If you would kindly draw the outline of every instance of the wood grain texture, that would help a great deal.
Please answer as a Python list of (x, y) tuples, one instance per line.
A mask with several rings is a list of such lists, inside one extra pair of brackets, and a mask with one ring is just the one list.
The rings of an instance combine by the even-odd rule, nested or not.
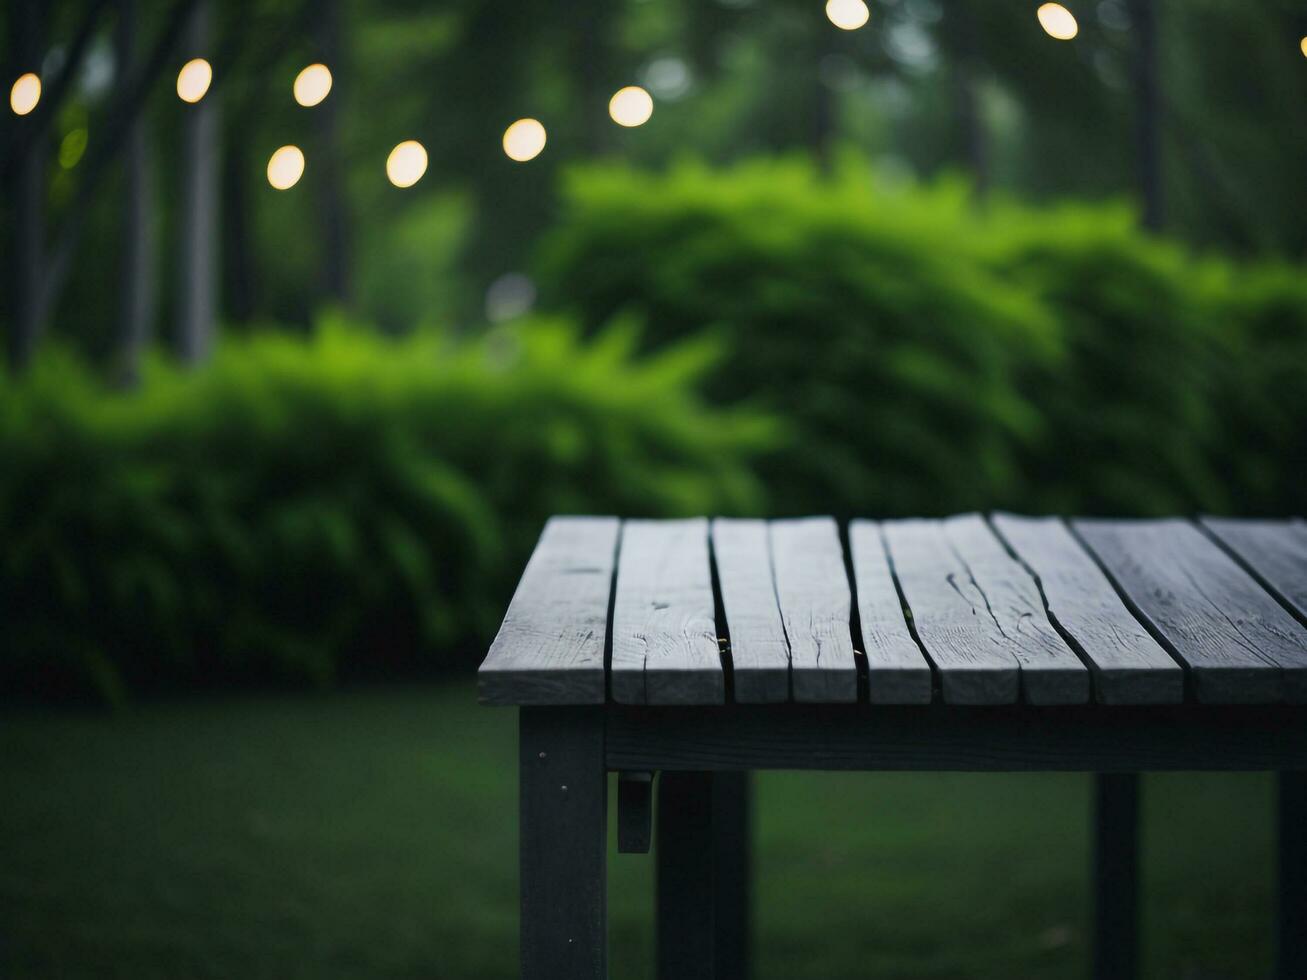
[(1307, 700), (1307, 632), (1256, 581), (1192, 523), (1178, 519), (1126, 521), (1079, 519), (1072, 524), (1075, 531), (1093, 552), (1136, 613), (1189, 669), (1197, 698), (1210, 703), (1258, 703)]
[(1307, 525), (1300, 520), (1259, 520), (1205, 517), (1202, 523), (1237, 560), (1301, 622), (1307, 623)]
[(997, 513), (992, 520), (996, 530), (1035, 579), (1047, 606), (1048, 616), (1092, 667), (1098, 701), (1108, 704), (1174, 703), (1183, 700), (1183, 671), (1179, 664), (1160, 646), (1128, 610), (1103, 572), (1057, 517), (1031, 518)]
[(775, 703), (787, 701), (790, 695), (790, 654), (776, 594), (767, 524), (763, 520), (715, 519), (711, 525), (712, 548), (729, 636), (733, 673), (734, 700), (741, 703)]
[(504, 705), (602, 704), (605, 699), (604, 657), (609, 603), (619, 527), (616, 517), (554, 517), (549, 520), (524, 572), (499, 631), (478, 672), (479, 698), (485, 704)]
[(611, 684), (613, 700), (629, 704), (718, 704), (724, 701), (724, 677), (718, 645), (708, 551), (708, 520), (697, 518), (685, 520), (636, 520), (624, 522), (613, 609)]
[(1259, 770), (1307, 769), (1307, 708), (1286, 705), (1218, 706), (1195, 704), (1117, 707), (1098, 705), (1043, 707), (1012, 705), (993, 707), (952, 706), (938, 703), (920, 706), (813, 705), (731, 705), (709, 708), (635, 708), (612, 706), (607, 710), (606, 758), (609, 769), (724, 771), (762, 769), (901, 771), (1076, 771), (1101, 772)]
[(1020, 665), (1020, 683), (1025, 702), (1042, 705), (1083, 703), (1090, 698), (1089, 671), (1050, 622), (1037, 586), (1029, 572), (1010, 556), (980, 515), (971, 514), (948, 518), (943, 522), (950, 542), (968, 569), (973, 583), (980, 592), (987, 611), (996, 624), (1003, 643)]
[(791, 684), (795, 702), (845, 702), (857, 700), (857, 670), (850, 627), (851, 598), (837, 526), (830, 517), (773, 521), (769, 526), (773, 567), (780, 610), (790, 648)]
[(941, 522), (933, 519), (904, 519), (883, 522), (882, 528), (892, 568), (902, 589), (916, 634), (940, 677), (943, 700), (951, 704), (1000, 704), (1016, 702), (1020, 690), (1019, 664), (1012, 655), (969, 572), (949, 542)]
[(893, 580), (879, 524), (864, 520), (854, 520), (849, 526), (850, 556), (854, 577), (860, 632), (867, 662), (869, 699), (871, 703), (896, 704), (928, 703), (932, 696), (930, 667), (909, 631), (899, 596)]

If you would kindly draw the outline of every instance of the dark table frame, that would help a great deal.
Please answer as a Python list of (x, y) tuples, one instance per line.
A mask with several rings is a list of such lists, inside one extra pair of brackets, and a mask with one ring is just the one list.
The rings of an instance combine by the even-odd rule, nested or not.
[(1278, 978), (1307, 977), (1307, 707), (1220, 707), (1195, 705), (1137, 708), (1087, 706), (1070, 708), (829, 705), (634, 708), (611, 704), (591, 707), (520, 707), (521, 953), (524, 980), (598, 980), (607, 976), (606, 874), (608, 773), (619, 772), (619, 835), (624, 850), (647, 850), (653, 774), (658, 773), (656, 832), (658, 973), (662, 978), (735, 980), (749, 975), (749, 771), (765, 769), (900, 771), (1080, 771), (1096, 773), (1094, 977), (1130, 978), (1137, 960), (1137, 773), (1146, 771), (1255, 770), (1279, 772)]

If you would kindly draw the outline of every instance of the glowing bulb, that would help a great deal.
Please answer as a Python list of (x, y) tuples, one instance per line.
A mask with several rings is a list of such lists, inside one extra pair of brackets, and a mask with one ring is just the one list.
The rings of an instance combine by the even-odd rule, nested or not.
[(503, 147), (506, 154), (516, 162), (526, 162), (538, 156), (545, 146), (547, 137), (545, 128), (537, 119), (525, 118), (516, 121), (508, 127), (503, 136)]
[(13, 112), (18, 115), (25, 115), (31, 112), (38, 104), (41, 94), (41, 83), (39, 78), (36, 74), (29, 72), (20, 76), (11, 86), (10, 105)]
[(625, 127), (637, 127), (648, 121), (653, 111), (653, 100), (646, 90), (638, 86), (627, 86), (617, 91), (610, 100), (609, 113), (614, 122)]
[(414, 140), (406, 140), (396, 145), (387, 159), (386, 168), (387, 175), (392, 184), (401, 188), (407, 188), (416, 183), (425, 173), (428, 163), (428, 155), (422, 144)]
[(1037, 17), (1042, 28), (1050, 37), (1060, 40), (1071, 40), (1078, 34), (1078, 24), (1072, 12), (1059, 3), (1049, 2), (1041, 5), (1037, 10)]
[(301, 106), (306, 107), (315, 106), (324, 100), (331, 90), (333, 81), (330, 70), (324, 64), (316, 63), (304, 68), (297, 76), (293, 85), (294, 100)]
[(827, 0), (825, 8), (826, 14), (831, 23), (842, 30), (851, 31), (860, 28), (868, 22), (870, 14), (867, 4), (862, 0)]
[(209, 62), (202, 58), (196, 58), (186, 63), (179, 72), (176, 87), (179, 98), (188, 103), (197, 103), (204, 97), (210, 86), (212, 79), (212, 68)]
[(1307, 57), (1307, 36), (1304, 36), (1300, 42), (1300, 48), (1304, 56)]
[(305, 167), (305, 157), (300, 149), (293, 145), (285, 145), (276, 150), (270, 158), (267, 168), (267, 178), (271, 186), (278, 190), (285, 190), (294, 186), (302, 177)]

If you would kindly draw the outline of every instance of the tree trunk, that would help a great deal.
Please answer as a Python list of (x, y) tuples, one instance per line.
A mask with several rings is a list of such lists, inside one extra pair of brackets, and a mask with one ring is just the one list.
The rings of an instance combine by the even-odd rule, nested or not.
[(1163, 223), (1163, 188), (1161, 166), (1161, 113), (1157, 42), (1157, 21), (1155, 0), (1129, 0), (1129, 11), (1135, 34), (1133, 77), (1135, 92), (1135, 138), (1139, 191), (1143, 210), (1142, 219), (1144, 227), (1154, 231), (1160, 230)]
[(314, 114), (320, 176), (316, 183), (324, 226), (324, 291), (329, 299), (347, 305), (350, 298), (349, 216), (345, 193), (339, 130), (341, 101), (349, 73), (345, 64), (340, 25), (341, 7), (339, 0), (323, 0), (319, 7), (318, 26), (322, 56), (333, 76), (332, 90), (324, 102), (311, 110)]
[[(216, 93), (210, 91), (198, 103), (185, 106), (182, 209), (181, 214), (180, 284), (177, 346), (180, 359), (189, 366), (208, 360), (213, 345), (216, 303), (217, 216), (219, 112)], [(192, 16), (185, 58), (212, 57), (212, 0), (201, 0)]]
[(980, 70), (979, 39), (972, 11), (966, 0), (956, 0), (951, 9), (951, 19), (954, 32), (954, 59), (952, 68), (955, 110), (960, 156), (972, 177), (974, 198), (978, 201), (985, 199), (990, 183), (989, 142), (979, 102), (977, 80)]
[[(44, 232), (46, 145), (35, 120), (28, 116), (13, 120), (18, 133), (14, 196), (14, 298), (8, 347), (10, 368), (16, 374), (25, 370), (35, 349), (43, 318)], [(40, 0), (25, 0), (20, 7), (14, 34), (14, 60), (19, 73), (39, 70), (44, 29), (44, 8)]]
[[(154, 246), (153, 221), (152, 172), (147, 125), (143, 114), (138, 113), (130, 124), (125, 143), (124, 249), (123, 254), (120, 354), (124, 383), (134, 387), (139, 381), (142, 354), (150, 339), (154, 314), (156, 253)], [(138, 4), (136, 0), (121, 0), (117, 37), (119, 78), (127, 78), (137, 67)]]

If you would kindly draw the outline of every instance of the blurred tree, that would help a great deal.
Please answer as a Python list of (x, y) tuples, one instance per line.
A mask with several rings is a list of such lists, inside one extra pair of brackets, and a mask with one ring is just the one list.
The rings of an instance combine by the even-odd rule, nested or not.
[[(177, 342), (178, 354), (183, 363), (196, 364), (207, 359), (212, 349), (216, 317), (216, 273), (218, 230), (218, 199), (219, 109), (217, 95), (211, 86), (194, 105), (187, 105), (181, 173), (183, 184), (181, 215)], [(199, 0), (191, 16), (185, 49), (182, 53), (184, 59), (212, 57), (212, 0)], [(227, 64), (219, 62), (219, 70), (227, 68)]]
[[(126, 191), (123, 204), (124, 244), (122, 261), (121, 366), (124, 383), (133, 386), (139, 382), (142, 357), (152, 332), (157, 259), (154, 237), (154, 201), (148, 121), (144, 113), (138, 113), (129, 124), (125, 154)], [(137, 69), (138, 0), (120, 0), (116, 44), (117, 71), (128, 76)]]

